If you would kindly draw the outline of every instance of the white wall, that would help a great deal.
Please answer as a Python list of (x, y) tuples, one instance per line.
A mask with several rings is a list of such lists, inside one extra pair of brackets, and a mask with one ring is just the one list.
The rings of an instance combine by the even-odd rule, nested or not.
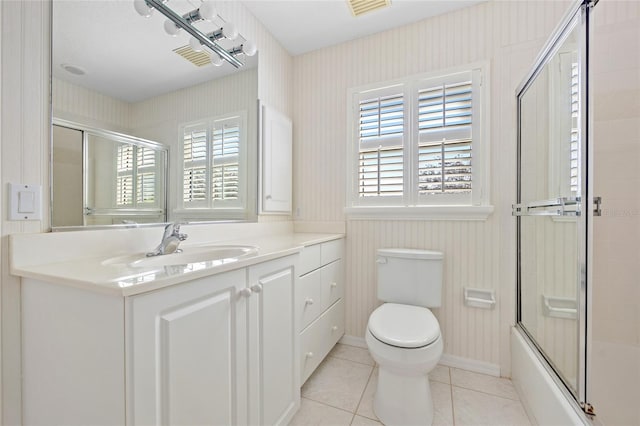
[[(2, 241), (0, 250), (2, 281), (1, 287), (2, 373), (2, 425), (19, 425), (21, 421), (20, 382), (20, 293), (19, 280), (8, 273), (8, 234), (23, 232), (41, 232), (49, 228), (48, 193), (50, 127), (49, 122), (49, 92), (50, 3), (45, 1), (19, 1), (8, 0), (0, 2), (0, 13), (2, 32), (0, 57), (2, 61), (0, 71), (2, 98), (0, 144), (1, 200), (5, 200), (7, 182), (43, 184), (44, 209), (43, 221), (27, 222), (7, 221), (6, 208), (2, 208)], [(292, 112), (291, 84), (292, 76), (292, 58), (240, 2), (216, 2), (221, 14), (235, 23), (243, 34), (257, 42), (260, 54), (258, 76), (259, 98), (288, 115)], [(285, 220), (289, 217), (274, 217), (267, 220)], [(117, 121), (123, 118), (116, 114)]]
[(53, 117), (59, 118), (97, 128), (107, 129), (115, 132), (128, 133), (131, 127), (131, 104), (59, 79), (55, 78), (52, 80), (53, 106)]
[[(6, 200), (6, 189), (9, 182), (44, 185), (43, 196), (47, 197), (49, 123), (48, 112), (49, 87), (48, 80), (49, 69), (48, 46), (50, 23), (48, 16), (51, 5), (47, 2), (36, 2), (2, 1), (0, 5), (2, 15), (1, 66), (2, 103), (1, 112), (2, 117), (1, 148), (1, 200)], [(8, 234), (23, 232), (41, 232), (45, 227), (45, 221), (21, 222), (8, 221), (6, 208), (2, 208), (2, 239), (0, 248), (2, 277), (2, 298), (1, 313), (2, 335), (2, 425), (20, 424), (20, 395), (21, 377), (20, 360), (20, 288), (18, 279), (8, 274)], [(48, 203), (44, 203), (43, 217), (49, 217)]]
[[(363, 337), (369, 314), (377, 305), (375, 290), (376, 274), (374, 255), (376, 248), (384, 246), (400, 246), (437, 249), (445, 252), (444, 305), (436, 313), (444, 333), (445, 353), (500, 366), (502, 375), (509, 375), (509, 326), (515, 319), (515, 227), (510, 208), (515, 199), (515, 89), (530, 67), (539, 50), (570, 4), (564, 1), (542, 2), (492, 1), (422, 21), (403, 27), (299, 56), (294, 58), (294, 198), (297, 223), (347, 221), (347, 245), (346, 334)], [(346, 185), (347, 90), (352, 87), (466, 64), (480, 61), (490, 61), (490, 96), (491, 202), (496, 209), (487, 221), (349, 220), (343, 213)], [(499, 303), (494, 311), (466, 308), (462, 302), (462, 289), (466, 286), (495, 289)]]

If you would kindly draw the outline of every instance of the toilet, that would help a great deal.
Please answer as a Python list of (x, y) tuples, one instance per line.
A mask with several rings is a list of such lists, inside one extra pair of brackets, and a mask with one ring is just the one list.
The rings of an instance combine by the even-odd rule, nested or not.
[(437, 364), (443, 352), (443, 343), (438, 321), (429, 309), (441, 306), (443, 259), (443, 253), (437, 251), (404, 249), (379, 249), (377, 253), (378, 275), (377, 291), (378, 299), (383, 302), (369, 317), (365, 339), (371, 355), (379, 366), (378, 383), (374, 398), (374, 412), (384, 425), (432, 425), (434, 412), (428, 374)]

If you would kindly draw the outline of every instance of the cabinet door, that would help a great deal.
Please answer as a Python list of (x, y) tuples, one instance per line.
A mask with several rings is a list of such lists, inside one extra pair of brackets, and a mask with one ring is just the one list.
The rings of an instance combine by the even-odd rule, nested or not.
[(294, 306), (294, 292), (293, 257), (287, 257), (249, 268), (249, 282), (254, 294), (250, 299), (250, 313), (251, 323), (249, 329), (251, 346), (250, 351), (250, 372), (249, 376), (250, 390), (250, 423), (264, 425), (287, 424), (299, 406), (299, 373), (297, 350), (297, 331), (295, 327)]
[(127, 425), (246, 425), (247, 360), (246, 315), (247, 299), (238, 293), (246, 286), (246, 270), (239, 270), (198, 280), (127, 299), (126, 315), (127, 391)]
[(261, 165), (262, 169), (261, 178), (261, 213), (290, 213), (292, 208), (292, 124), (291, 120), (268, 106), (262, 106), (262, 125)]

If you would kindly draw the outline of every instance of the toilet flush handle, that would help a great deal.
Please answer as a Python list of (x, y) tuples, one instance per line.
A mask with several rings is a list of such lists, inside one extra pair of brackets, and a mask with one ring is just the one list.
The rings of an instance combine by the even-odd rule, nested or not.
[(376, 259), (376, 263), (381, 264), (386, 264), (387, 262), (387, 258), (385, 257), (379, 257)]

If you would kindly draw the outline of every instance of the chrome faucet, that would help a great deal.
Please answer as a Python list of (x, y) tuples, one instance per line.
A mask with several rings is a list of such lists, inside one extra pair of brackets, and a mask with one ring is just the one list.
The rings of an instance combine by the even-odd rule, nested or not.
[(165, 226), (163, 237), (161, 241), (154, 251), (147, 253), (146, 256), (149, 257), (168, 254), (181, 251), (178, 247), (180, 243), (187, 238), (187, 234), (180, 234), (180, 223), (170, 223)]

